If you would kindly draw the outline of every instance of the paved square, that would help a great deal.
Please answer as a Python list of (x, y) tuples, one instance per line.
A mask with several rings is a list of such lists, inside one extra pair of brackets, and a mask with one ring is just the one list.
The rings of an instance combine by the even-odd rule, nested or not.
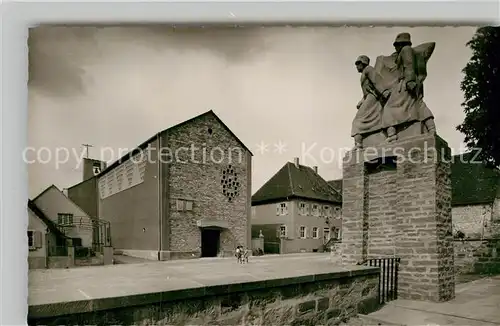
[[(68, 269), (35, 270), (29, 271), (29, 294), (28, 301), (30, 306), (60, 302), (65, 302), (160, 292), (217, 285), (294, 277), (336, 272), (346, 270), (331, 262), (329, 254), (315, 253), (313, 254), (292, 254), (284, 256), (273, 256), (251, 257), (248, 264), (238, 264), (235, 258), (214, 258), (117, 265)], [(361, 266), (349, 266), (349, 270), (368, 268)]]

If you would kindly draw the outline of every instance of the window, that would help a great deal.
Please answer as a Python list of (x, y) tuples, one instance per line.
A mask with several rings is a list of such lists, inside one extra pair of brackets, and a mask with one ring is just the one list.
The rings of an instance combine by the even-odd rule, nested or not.
[(299, 232), (299, 236), (301, 239), (305, 239), (306, 237), (306, 227), (304, 226), (300, 226)]
[(299, 207), (298, 209), (299, 215), (305, 215), (306, 204), (302, 202), (299, 203)]
[(340, 240), (341, 238), (341, 229), (339, 228), (334, 227), (333, 229), (332, 227), (333, 237), (336, 240)]
[(332, 217), (332, 211), (330, 206), (323, 206), (323, 213), (324, 217)]
[(312, 236), (314, 239), (318, 239), (319, 238), (318, 229), (317, 227), (313, 227), (312, 230)]
[(63, 225), (73, 225), (73, 214), (67, 213), (58, 213), (58, 224)]
[(33, 231), (29, 231), (27, 232), (28, 240), (28, 246), (30, 249), (34, 248), (34, 233)]
[(302, 215), (307, 216), (309, 213), (309, 205), (307, 203), (301, 202), (299, 204), (299, 210), (298, 208), (299, 215)]
[(176, 201), (176, 210), (179, 211), (183, 211), (184, 209), (184, 202), (182, 200), (178, 199)]
[(175, 207), (176, 211), (192, 211), (193, 209), (193, 201), (191, 200), (176, 199), (175, 203)]
[(277, 215), (287, 215), (287, 203), (280, 203), (278, 204), (277, 205)]
[(329, 241), (330, 239), (330, 229), (328, 228), (324, 228), (323, 231), (323, 239), (325, 243)]
[(337, 240), (341, 240), (341, 229), (339, 228), (336, 229), (336, 234), (335, 236)]
[(280, 238), (285, 238), (287, 236), (287, 232), (286, 225), (281, 225), (279, 228), (279, 234)]
[(319, 206), (317, 204), (313, 204), (312, 207), (312, 215), (314, 216), (318, 216), (320, 215)]
[(42, 248), (42, 233), (39, 231), (27, 231), (28, 243), (29, 250), (35, 250), (38, 248)]

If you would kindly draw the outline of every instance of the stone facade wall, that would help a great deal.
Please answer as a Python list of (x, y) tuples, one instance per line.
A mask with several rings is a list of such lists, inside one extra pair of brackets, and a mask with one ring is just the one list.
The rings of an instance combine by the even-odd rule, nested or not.
[[(454, 296), (453, 245), (452, 238), (450, 165), (443, 160), (450, 155), (450, 149), (441, 138), (431, 135), (421, 135), (396, 142), (381, 148), (376, 152), (355, 151), (347, 154), (344, 163), (343, 202), (343, 262), (348, 263), (360, 262), (368, 258), (377, 258), (390, 254), (392, 243), (394, 253), (401, 261), (398, 283), (399, 294), (401, 298), (441, 301), (451, 300)], [(375, 159), (387, 158), (396, 156), (395, 172), (381, 172), (377, 175), (370, 176), (367, 162), (371, 162)], [(387, 186), (396, 188), (393, 202), (383, 197), (380, 188), (385, 180)], [(372, 235), (382, 234), (374, 225), (387, 228), (393, 239), (378, 239)], [(385, 203), (384, 218), (380, 211), (381, 203)], [(376, 253), (378, 257), (367, 253)]]
[(469, 240), (461, 241), (458, 240), (454, 241), (455, 253), (455, 275), (464, 274), (496, 274), (500, 273), (500, 240)]
[(365, 191), (365, 186), (366, 170), (364, 164), (360, 164), (357, 159), (353, 160), (346, 156), (343, 166), (343, 178), (342, 235), (342, 259), (345, 264), (356, 264), (366, 258), (367, 224), (367, 213), (365, 207), (368, 197), (368, 192)]
[[(220, 251), (228, 254), (233, 252), (236, 245), (251, 246), (251, 226), (250, 222), (251, 210), (251, 155), (225, 127), (212, 115), (206, 115), (174, 128), (167, 131), (163, 137), (161, 147), (170, 149), (173, 154), (171, 162), (164, 164), (163, 183), (165, 196), (164, 203), (164, 220), (168, 226), (168, 234), (163, 238), (163, 242), (169, 244), (162, 249), (172, 252), (169, 255), (192, 254), (198, 256), (201, 251), (201, 232), (197, 224), (198, 220), (221, 221), (227, 222), (228, 228), (222, 230), (220, 237)], [(192, 211), (177, 211), (176, 206), (177, 200), (192, 201)], [(232, 181), (234, 197), (229, 198), (228, 192), (224, 193), (228, 178)], [(224, 179), (229, 170), (230, 177)], [(190, 148), (197, 148), (193, 152)]]
[(206, 294), (200, 297), (193, 296), (196, 290), (183, 290), (171, 293), (157, 293), (149, 299), (144, 298), (145, 304), (137, 304), (127, 298), (119, 302), (112, 303), (111, 299), (105, 300), (115, 308), (103, 310), (101, 305), (97, 303), (91, 306), (101, 307), (91, 312), (55, 317), (34, 318), (32, 312), (28, 320), (29, 325), (150, 325), (156, 324), (165, 325), (315, 325), (337, 325), (360, 313), (367, 314), (379, 308), (378, 289), (378, 271), (371, 269), (358, 274), (354, 271), (352, 277), (345, 273), (333, 279), (324, 278), (320, 280), (306, 282), (298, 280), (287, 283), (281, 280), (272, 287), (267, 287), (257, 284), (251, 286), (241, 285), (220, 286), (203, 289)]
[[(453, 237), (452, 212), (451, 204), (452, 198), (451, 193), (451, 166), (449, 161), (437, 160), (436, 169), (436, 205), (435, 209), (436, 219), (438, 266), (438, 276), (439, 292), (437, 295), (438, 301), (445, 301), (454, 298), (455, 294), (454, 250)], [(446, 159), (451, 156), (450, 148), (446, 148), (448, 151)]]
[(492, 204), (480, 204), (476, 205), (470, 205), (456, 206), (452, 208), (453, 224), (454, 235), (458, 231), (462, 231), (465, 235), (467, 237), (476, 239), (484, 237), (488, 237), (491, 235), (490, 228), (488, 228), (492, 221)]
[(488, 232), (489, 230), (489, 236), (492, 238), (500, 238), (500, 198), (496, 198), (492, 206), (493, 206), (491, 222), (489, 225)]
[(368, 258), (394, 257), (395, 253), (395, 243), (397, 232), (396, 207), (396, 177), (397, 175), (395, 170), (389, 170), (370, 174), (368, 176), (368, 204), (369, 208), (368, 229), (368, 241), (367, 254)]

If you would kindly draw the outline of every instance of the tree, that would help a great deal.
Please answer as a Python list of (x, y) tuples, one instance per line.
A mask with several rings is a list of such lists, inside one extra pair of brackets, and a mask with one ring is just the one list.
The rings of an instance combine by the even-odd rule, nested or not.
[(457, 126), (457, 130), (465, 135), (465, 142), (469, 149), (480, 149), (479, 158), (495, 166), (500, 166), (500, 27), (482, 27), (477, 30), (473, 38), (466, 44), (472, 51), (472, 57), (462, 71), (465, 75), (461, 85), (465, 100), (462, 105), (466, 116), (462, 124)]

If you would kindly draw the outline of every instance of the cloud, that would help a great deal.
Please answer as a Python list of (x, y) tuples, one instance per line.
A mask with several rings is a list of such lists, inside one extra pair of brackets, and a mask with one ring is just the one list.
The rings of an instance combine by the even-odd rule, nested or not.
[(257, 58), (256, 54), (264, 52), (268, 45), (264, 36), (262, 28), (239, 28), (204, 29), (189, 27), (183, 27), (175, 28), (169, 25), (124, 26), (114, 27), (65, 26), (46, 26), (31, 28), (28, 40), (29, 52), (29, 86), (50, 96), (59, 97), (68, 97), (85, 95), (87, 83), (92, 83), (92, 79), (86, 75), (85, 65), (94, 63), (109, 47), (108, 43), (119, 47), (120, 43), (125, 46), (135, 44), (162, 52), (168, 50), (197, 52), (195, 51), (209, 51), (230, 63), (242, 62)]
[(89, 47), (96, 48), (96, 43), (95, 36), (98, 29), (85, 27), (86, 28), (76, 27), (70, 28), (62, 26), (53, 27), (51, 26), (45, 26), (30, 29), (28, 40), (29, 56), (29, 86), (50, 96), (58, 96), (62, 97), (80, 95), (85, 94), (85, 70), (81, 62), (85, 63), (85, 53), (89, 51)]
[(147, 42), (151, 46), (157, 46), (168, 45), (168, 47), (175, 48), (181, 51), (208, 50), (223, 57), (226, 61), (233, 62), (246, 61), (257, 56), (254, 55), (264, 52), (268, 46), (263, 29), (259, 27), (243, 28), (236, 28), (232, 27), (220, 28), (178, 27), (174, 28), (166, 25), (149, 25), (144, 27), (133, 30), (132, 33), (136, 33), (144, 37), (143, 42)]

